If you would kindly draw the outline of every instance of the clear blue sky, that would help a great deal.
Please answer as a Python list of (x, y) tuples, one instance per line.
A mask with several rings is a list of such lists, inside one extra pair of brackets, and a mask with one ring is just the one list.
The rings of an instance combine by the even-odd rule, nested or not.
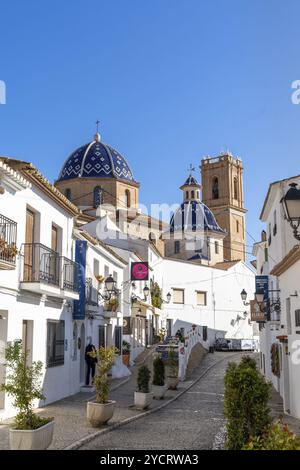
[(300, 78), (300, 1), (254, 0), (150, 0), (75, 0), (71, 1), (1, 0), (0, 51), (0, 79), (7, 83), (7, 105), (0, 105), (0, 154), (33, 161), (50, 180), (55, 180), (64, 160), (72, 150), (91, 139), (97, 117), (101, 122), (102, 140), (118, 149), (128, 160), (136, 177), (141, 183), (141, 203), (181, 201), (179, 186), (186, 176), (189, 163), (199, 166), (202, 155), (215, 155), (226, 147), (243, 159), (245, 170), (245, 194), (248, 211), (248, 231), (257, 238), (261, 229), (258, 218), (269, 182), (299, 173), (300, 123), (300, 107), (291, 103), (291, 82)]

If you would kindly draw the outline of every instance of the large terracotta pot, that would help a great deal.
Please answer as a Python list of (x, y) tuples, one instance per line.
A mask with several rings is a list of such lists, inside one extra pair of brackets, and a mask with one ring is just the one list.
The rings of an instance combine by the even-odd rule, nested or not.
[(24, 430), (10, 429), (9, 434), (10, 450), (46, 450), (50, 445), (53, 439), (54, 421), (52, 421), (37, 429), (33, 430)]
[(106, 423), (112, 418), (116, 401), (108, 401), (106, 404), (102, 404), (95, 402), (87, 402), (87, 418), (90, 424), (94, 427), (98, 427)]
[(134, 395), (134, 404), (136, 408), (141, 410), (145, 409), (149, 407), (153, 399), (153, 393), (149, 392), (150, 393), (135, 392)]

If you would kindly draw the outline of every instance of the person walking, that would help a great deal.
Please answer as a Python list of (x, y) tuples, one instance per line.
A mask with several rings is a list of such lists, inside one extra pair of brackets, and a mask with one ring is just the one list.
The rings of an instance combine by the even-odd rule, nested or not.
[(90, 375), (92, 379), (92, 384), (95, 374), (95, 369), (97, 361), (97, 358), (92, 356), (90, 353), (95, 353), (96, 349), (94, 345), (90, 341), (85, 350), (85, 359), (87, 366), (86, 382), (86, 386), (90, 386)]

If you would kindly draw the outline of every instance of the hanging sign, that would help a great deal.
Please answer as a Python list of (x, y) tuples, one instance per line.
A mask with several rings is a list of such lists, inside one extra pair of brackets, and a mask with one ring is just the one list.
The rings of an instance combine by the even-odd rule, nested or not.
[(145, 281), (149, 279), (149, 269), (148, 262), (132, 262), (131, 265), (131, 281)]

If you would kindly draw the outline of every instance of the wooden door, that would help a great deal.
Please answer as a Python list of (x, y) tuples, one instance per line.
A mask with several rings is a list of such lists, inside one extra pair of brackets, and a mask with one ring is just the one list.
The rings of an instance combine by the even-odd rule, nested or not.
[(34, 247), (33, 249), (34, 237), (35, 215), (33, 211), (26, 209), (26, 225), (25, 238), (24, 261), (24, 281), (34, 281), (33, 276), (33, 261)]
[(51, 240), (51, 249), (56, 252), (59, 250), (57, 250), (58, 246), (58, 230), (56, 226), (54, 225), (52, 225)]

